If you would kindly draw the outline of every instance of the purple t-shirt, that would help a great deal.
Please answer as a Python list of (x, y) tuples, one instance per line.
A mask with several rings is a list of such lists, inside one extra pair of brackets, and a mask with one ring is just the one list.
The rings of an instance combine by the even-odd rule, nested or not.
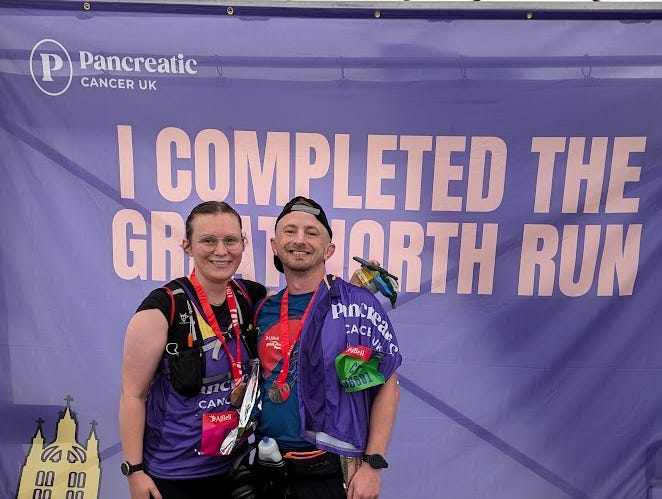
[[(291, 360), (288, 381), (293, 391), (285, 403), (274, 404), (267, 398), (267, 391), (280, 369), (283, 360), (279, 338), (279, 306), (283, 292), (266, 300), (257, 317), (257, 323), (260, 328), (259, 353), (264, 373), (263, 410), (258, 431), (277, 439), (282, 447), (293, 448), (313, 445), (339, 454), (361, 456), (366, 446), (372, 401), (381, 386), (347, 394), (341, 385), (335, 367), (335, 358), (349, 346), (362, 345), (385, 354), (379, 366), (379, 372), (387, 379), (393, 374), (402, 361), (393, 328), (380, 303), (371, 292), (332, 276), (327, 276), (318, 289)], [(290, 296), (289, 318), (292, 326), (296, 325), (312, 295)]]
[(335, 365), (335, 358), (349, 346), (361, 345), (384, 354), (378, 369), (386, 381), (402, 363), (402, 358), (392, 324), (377, 298), (367, 290), (328, 275), (314, 298), (310, 314), (304, 325), (300, 340), (298, 360), (299, 382), (299, 404), (302, 432), (302, 437), (319, 448), (350, 456), (361, 456), (364, 452), (369, 431), (370, 412), (373, 400), (382, 385), (351, 393), (346, 392), (339, 381)]
[[(157, 477), (169, 479), (190, 479), (215, 475), (226, 471), (234, 458), (230, 456), (210, 455), (201, 455), (203, 418), (205, 414), (216, 415), (233, 410), (229, 401), (231, 391), (234, 386), (227, 354), (211, 328), (194, 308), (195, 319), (204, 340), (206, 365), (205, 382), (199, 394), (193, 397), (183, 396), (174, 390), (167, 375), (157, 374), (148, 394), (146, 406), (146, 418), (143, 447), (143, 458), (145, 466), (149, 473)], [(159, 308), (169, 320), (171, 307), (169, 298), (162, 288), (153, 291), (143, 302), (138, 310)], [(226, 302), (220, 306), (212, 308), (222, 331), (226, 332), (230, 324), (229, 310)], [(254, 304), (265, 296), (266, 290), (261, 284), (242, 280), (251, 300)], [(251, 357), (245, 344), (241, 341), (241, 354), (245, 378), (247, 374), (247, 362)], [(236, 356), (236, 339), (232, 333), (227, 344), (231, 352)], [(189, 318), (185, 316), (176, 316), (174, 320), (187, 322)]]

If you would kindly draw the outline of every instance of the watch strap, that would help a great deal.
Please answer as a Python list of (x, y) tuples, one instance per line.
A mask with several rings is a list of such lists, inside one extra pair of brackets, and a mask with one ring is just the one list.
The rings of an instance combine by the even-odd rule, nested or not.
[(133, 473), (138, 471), (142, 471), (144, 469), (143, 464), (142, 462), (133, 465), (128, 462), (129, 461), (124, 461), (121, 465), (121, 470), (124, 475), (128, 477), (129, 476)]

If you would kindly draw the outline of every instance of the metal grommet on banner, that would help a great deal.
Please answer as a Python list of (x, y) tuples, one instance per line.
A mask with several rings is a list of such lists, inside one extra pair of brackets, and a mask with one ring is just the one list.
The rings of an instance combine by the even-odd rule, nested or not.
[(88, 2), (83, 2), (83, 6), (82, 4), (83, 10), (87, 11), (91, 10), (91, 4)]
[(534, 16), (532, 12), (527, 12), (526, 15), (526, 19), (529, 20), (533, 19)]
[(380, 10), (375, 10), (373, 14), (376, 19), (377, 19), (381, 18), (381, 14)]
[(229, 6), (228, 6), (226, 10), (226, 11), (228, 15), (232, 15), (234, 14), (234, 10), (233, 7)]

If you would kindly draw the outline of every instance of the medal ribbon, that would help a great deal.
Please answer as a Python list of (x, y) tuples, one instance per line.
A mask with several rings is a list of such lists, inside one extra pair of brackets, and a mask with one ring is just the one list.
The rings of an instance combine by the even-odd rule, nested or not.
[(193, 285), (203, 310), (207, 322), (221, 343), (229, 359), (235, 386), (239, 386), (242, 381), (241, 342), (239, 324), (238, 322), (237, 303), (229, 281), (226, 286), (226, 297), (232, 323), (236, 338), (236, 357), (233, 356), (223, 336), (222, 332), (214, 314), (205, 291), (198, 279), (194, 269), (191, 275), (190, 280)]
[(279, 340), (281, 345), (281, 349), (283, 353), (283, 361), (280, 372), (277, 378), (274, 382), (277, 386), (283, 384), (287, 377), (289, 370), (289, 363), (291, 355), (295, 345), (299, 338), (302, 331), (305, 320), (309, 312), (316, 295), (318, 287), (310, 300), (290, 341), (289, 314), (289, 294), (286, 288), (283, 294), (280, 310), (280, 329)]

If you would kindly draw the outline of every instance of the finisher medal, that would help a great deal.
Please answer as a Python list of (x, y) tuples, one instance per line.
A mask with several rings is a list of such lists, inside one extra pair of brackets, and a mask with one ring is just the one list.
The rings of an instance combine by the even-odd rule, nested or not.
[(268, 394), (269, 399), (274, 403), (278, 404), (282, 403), (288, 399), (291, 391), (289, 384), (285, 382), (279, 383), (276, 380), (269, 389)]
[(231, 392), (230, 397), (230, 402), (232, 406), (237, 407), (241, 407), (243, 401), (245, 396), (247, 387), (246, 384), (242, 383), (236, 386)]
[[(256, 426), (257, 422), (257, 414), (261, 406), (258, 400), (260, 398), (259, 379), (259, 362), (256, 358), (250, 361), (251, 365), (251, 373), (247, 384), (243, 384), (245, 394), (240, 409), (238, 410), (239, 416), (238, 426), (234, 428), (227, 434), (220, 447), (220, 455), (229, 455), (238, 447), (243, 444), (252, 433)], [(258, 411), (255, 411), (256, 407), (256, 402)]]

